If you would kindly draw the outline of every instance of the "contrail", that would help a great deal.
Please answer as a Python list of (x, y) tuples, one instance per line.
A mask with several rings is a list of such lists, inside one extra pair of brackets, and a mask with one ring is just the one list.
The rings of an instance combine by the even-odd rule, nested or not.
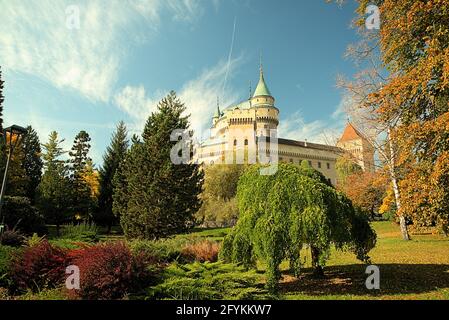
[(231, 60), (232, 55), (233, 51), (234, 42), (235, 38), (236, 26), (236, 18), (235, 16), (234, 21), (233, 30), (231, 44), (230, 51), (228, 57), (227, 65), (226, 70), (225, 77), (223, 85), (222, 94), (222, 101), (226, 101), (224, 99), (225, 90), (227, 82)]

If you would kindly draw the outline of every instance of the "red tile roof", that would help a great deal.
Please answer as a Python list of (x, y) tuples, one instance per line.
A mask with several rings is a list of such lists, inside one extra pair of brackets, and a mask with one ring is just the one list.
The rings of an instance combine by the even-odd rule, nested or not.
[(364, 138), (363, 134), (362, 134), (350, 123), (349, 122), (346, 126), (344, 131), (339, 141), (341, 142)]

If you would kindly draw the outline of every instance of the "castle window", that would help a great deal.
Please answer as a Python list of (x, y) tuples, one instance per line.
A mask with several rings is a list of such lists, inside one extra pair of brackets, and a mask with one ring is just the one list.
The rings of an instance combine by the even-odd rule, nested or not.
[(327, 169), (330, 169), (330, 163), (327, 163)]
[(311, 167), (312, 165), (312, 161), (309, 160), (308, 162)]
[(318, 162), (318, 168), (321, 168), (321, 162)]
[(290, 163), (293, 163), (293, 159), (291, 157), (290, 159)]
[(234, 142), (234, 146), (237, 146), (237, 140), (235, 138)]
[(248, 139), (245, 139), (244, 141), (244, 145), (247, 146), (248, 144)]

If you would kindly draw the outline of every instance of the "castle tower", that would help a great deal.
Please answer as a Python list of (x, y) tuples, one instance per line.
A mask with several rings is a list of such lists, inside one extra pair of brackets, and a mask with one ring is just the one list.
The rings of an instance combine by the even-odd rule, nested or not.
[(250, 99), (251, 108), (255, 109), (255, 130), (257, 135), (270, 136), (269, 130), (277, 129), (279, 122), (279, 110), (275, 106), (275, 100), (270, 91), (265, 81), (264, 76), (262, 63), (261, 62), (260, 67), (259, 81), (254, 93)]
[(337, 143), (337, 146), (347, 151), (348, 153), (354, 161), (356, 163), (365, 171), (374, 172), (374, 148), (370, 142), (366, 139), (364, 135), (357, 130), (350, 122), (348, 122), (341, 137)]

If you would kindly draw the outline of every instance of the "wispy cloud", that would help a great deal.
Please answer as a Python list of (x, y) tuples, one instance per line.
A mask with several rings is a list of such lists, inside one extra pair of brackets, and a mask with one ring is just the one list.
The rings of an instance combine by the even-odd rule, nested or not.
[[(201, 14), (201, 7), (198, 0), (167, 1), (159, 0), (133, 0), (123, 1), (119, 0), (73, 1), (61, 1), (43, 0), (35, 1), (17, 0), (2, 2), (0, 13), (0, 60), (3, 68), (35, 75), (51, 83), (57, 88), (74, 90), (93, 101), (108, 101), (112, 95), (121, 65), (120, 61), (126, 57), (130, 42), (123, 41), (125, 37), (139, 43), (142, 39), (147, 40), (158, 27), (162, 10), (170, 10), (175, 19), (190, 21)], [(76, 5), (80, 15), (80, 29), (68, 29), (66, 23), (68, 15), (65, 10), (71, 5)]]
[[(242, 57), (230, 60), (228, 69), (228, 63), (222, 60), (214, 66), (210, 68), (203, 70), (199, 76), (185, 83), (178, 92), (178, 96), (187, 108), (186, 113), (190, 115), (191, 127), (195, 132), (199, 136), (210, 127), (212, 116), (217, 104), (217, 98), (222, 92), (225, 74), (229, 69), (229, 75), (231, 76), (236, 67), (241, 63)], [(152, 95), (142, 86), (127, 86), (115, 95), (114, 100), (115, 104), (132, 118), (134, 122), (131, 126), (136, 131), (141, 132), (146, 120), (152, 111), (156, 109), (158, 101), (168, 93), (169, 89), (157, 89)], [(224, 98), (220, 103), (223, 105), (228, 105), (237, 100), (238, 96), (236, 91), (228, 87), (224, 94)]]
[(278, 130), (279, 137), (296, 140), (308, 140), (309, 142), (320, 143), (330, 145), (335, 145), (343, 130), (347, 117), (347, 110), (352, 101), (349, 96), (343, 95), (338, 105), (336, 106), (334, 111), (328, 118), (307, 122), (299, 110), (287, 118), (280, 120), (280, 124)]

